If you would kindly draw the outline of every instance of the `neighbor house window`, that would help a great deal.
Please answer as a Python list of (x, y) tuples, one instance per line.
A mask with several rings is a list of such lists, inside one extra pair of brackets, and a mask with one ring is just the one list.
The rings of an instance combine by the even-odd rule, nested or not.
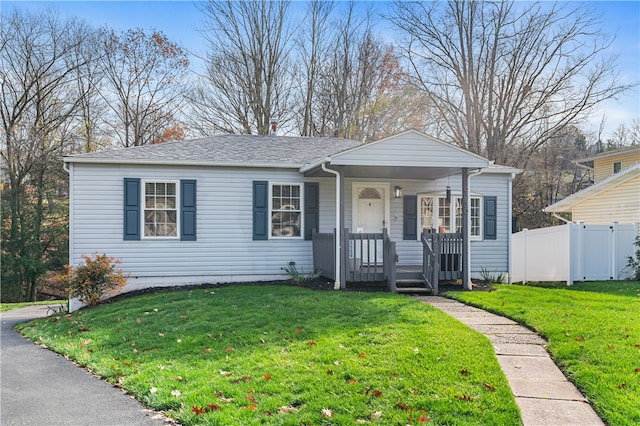
[(177, 182), (173, 181), (145, 181), (144, 186), (144, 237), (161, 237), (178, 238), (178, 233)]
[(621, 162), (614, 162), (613, 165), (613, 173), (619, 173), (621, 170)]
[(301, 192), (302, 194), (302, 184), (271, 184), (270, 188), (271, 192), (270, 199), (270, 221), (271, 237), (301, 237), (302, 203)]
[[(428, 232), (447, 233), (458, 233), (462, 232), (462, 198), (458, 196), (451, 197), (450, 201), (445, 197), (434, 196), (430, 195), (420, 195), (418, 203), (419, 225), (419, 233), (426, 229)], [(469, 209), (470, 211), (470, 227), (471, 237), (475, 239), (481, 238), (481, 220), (480, 197), (471, 197)]]

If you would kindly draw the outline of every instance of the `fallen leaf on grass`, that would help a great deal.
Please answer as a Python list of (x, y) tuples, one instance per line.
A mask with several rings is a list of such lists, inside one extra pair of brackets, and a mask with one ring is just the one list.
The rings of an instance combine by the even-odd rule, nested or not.
[(578, 336), (580, 337), (575, 337), (574, 340), (577, 341), (583, 341), (586, 339), (582, 336)]
[(211, 411), (220, 410), (222, 407), (220, 405), (213, 403), (211, 403), (207, 405), (206, 411)]
[(297, 334), (300, 334), (304, 331), (300, 328), (296, 328), (295, 331)]
[(497, 389), (496, 388), (488, 383), (485, 382), (484, 385), (485, 389), (489, 390), (489, 391), (493, 392)]
[(421, 415), (417, 418), (418, 423), (426, 423), (430, 422), (431, 419), (428, 416), (424, 410), (420, 410)]
[(626, 382), (624, 383), (622, 383), (617, 386), (617, 387), (621, 389), (626, 388), (627, 385)]
[(401, 409), (405, 411), (409, 411), (413, 410), (413, 407), (407, 405), (403, 403), (399, 400), (396, 405)]
[(321, 412), (322, 412), (322, 416), (326, 418), (331, 418), (333, 415), (333, 411), (331, 409), (327, 409), (323, 408)]
[(464, 376), (469, 376), (471, 374), (468, 370), (464, 369), (460, 371), (460, 374)]
[(202, 352), (206, 353), (210, 353), (211, 352), (211, 348), (207, 348)]
[(290, 407), (283, 406), (279, 408), (279, 413), (281, 414), (285, 414), (294, 413), (299, 411), (297, 408), (289, 406)]
[(232, 376), (234, 374), (231, 372), (226, 371), (222, 370), (219, 370), (221, 376), (222, 375), (228, 377)]
[(381, 418), (383, 413), (381, 411), (377, 411), (377, 412), (372, 413), (370, 417), (372, 421), (373, 420), (377, 420)]
[(149, 392), (152, 394), (153, 394), (157, 393), (157, 389), (156, 387), (152, 387)]
[(248, 410), (256, 410), (257, 408), (258, 407), (254, 404), (252, 403), (248, 405), (241, 408), (241, 409)]
[(636, 373), (640, 373), (640, 367), (639, 367), (635, 369), (634, 372)]
[(265, 381), (270, 380), (272, 376), (269, 374), (265, 374), (264, 373), (263, 378)]
[(359, 356), (361, 358), (365, 358), (367, 357), (366, 353), (360, 353)]
[(192, 406), (191, 411), (195, 413), (197, 415), (204, 415), (205, 411), (203, 408), (196, 406)]
[(226, 352), (230, 353), (234, 351), (235, 349), (232, 347), (226, 347), (225, 350)]
[(327, 375), (333, 375), (334, 373), (334, 371), (332, 370), (327, 370)]
[(309, 346), (315, 346), (317, 345), (315, 341), (308, 341), (306, 344)]
[(171, 393), (171, 395), (175, 397), (179, 397), (181, 396), (181, 392), (178, 390), (172, 390)]
[(461, 395), (456, 395), (455, 398), (460, 400), (468, 402), (472, 402), (473, 400), (474, 399), (470, 396), (465, 394)]

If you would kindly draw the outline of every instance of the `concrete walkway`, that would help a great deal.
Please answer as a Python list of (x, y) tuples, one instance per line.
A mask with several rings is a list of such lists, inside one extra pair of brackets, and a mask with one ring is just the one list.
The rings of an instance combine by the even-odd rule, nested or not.
[(19, 335), (14, 329), (16, 324), (47, 315), (47, 306), (33, 306), (0, 313), (0, 422), (1, 426), (16, 425), (125, 425), (158, 426), (174, 424), (160, 414), (148, 409), (130, 396), (104, 381), (97, 378), (60, 355), (39, 346)]
[(535, 333), (511, 320), (462, 303), (454, 300), (436, 296), (420, 296), (415, 298), (432, 306), (446, 313), (488, 337), (494, 345), (497, 359), (510, 385), (521, 413), (524, 426), (583, 426), (604, 424), (588, 403), (586, 399), (565, 377), (555, 364), (545, 349), (546, 341)]

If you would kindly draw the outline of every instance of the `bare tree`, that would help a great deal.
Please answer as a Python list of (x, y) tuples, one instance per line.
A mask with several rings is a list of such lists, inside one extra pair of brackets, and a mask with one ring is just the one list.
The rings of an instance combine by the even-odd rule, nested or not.
[(291, 33), (287, 19), (289, 1), (216, 1), (210, 0), (203, 8), (206, 21), (206, 37), (210, 49), (206, 76), (190, 97), (194, 108), (194, 115), (200, 123), (192, 123), (193, 127), (199, 126), (201, 131), (207, 133), (216, 132), (269, 134), (272, 119), (283, 124), (293, 120), (291, 79), (289, 58)]
[(189, 65), (188, 57), (181, 47), (170, 41), (161, 31), (153, 31), (149, 34), (140, 28), (120, 33), (110, 30), (102, 30), (101, 69), (108, 83), (102, 91), (106, 104), (110, 107), (114, 119), (110, 121), (113, 131), (118, 137), (122, 146), (126, 147), (144, 145), (161, 135), (165, 128), (175, 125), (176, 119), (172, 113), (181, 106), (183, 90), (181, 84)]
[(297, 41), (301, 72), (297, 75), (300, 89), (301, 109), (299, 121), (300, 135), (305, 136), (314, 136), (318, 134), (316, 123), (318, 112), (316, 105), (316, 100), (319, 96), (321, 72), (323, 65), (329, 61), (329, 53), (333, 47), (331, 43), (330, 32), (331, 24), (330, 19), (334, 3), (320, 0), (313, 0), (308, 3), (307, 13)]
[(585, 5), (566, 5), (504, 1), (490, 2), (451, 0), (446, 3), (439, 2), (395, 3), (393, 15), (389, 19), (407, 36), (402, 45), (404, 55), (411, 65), (415, 84), (431, 96), (433, 107), (437, 109), (443, 132), (450, 141), (501, 163), (523, 166), (531, 153), (557, 135), (564, 127), (576, 123), (598, 104), (621, 93), (630, 86), (618, 82), (616, 71), (616, 58), (605, 54), (612, 40), (600, 31), (598, 19)]
[(0, 152), (8, 183), (2, 189), (2, 252), (3, 258), (2, 267), (3, 297), (7, 296), (6, 291), (13, 290), (15, 294), (7, 297), (35, 299), (36, 280), (51, 263), (56, 251), (60, 252), (60, 232), (44, 223), (53, 216), (56, 205), (51, 194), (57, 189), (64, 174), (58, 158), (69, 151), (70, 135), (83, 95), (76, 90), (77, 71), (85, 64), (79, 60), (78, 51), (82, 49), (90, 31), (82, 22), (74, 20), (62, 20), (55, 12), (47, 11), (37, 14), (16, 11), (3, 17), (0, 38), (0, 84), (2, 95), (0, 107), (3, 135)]

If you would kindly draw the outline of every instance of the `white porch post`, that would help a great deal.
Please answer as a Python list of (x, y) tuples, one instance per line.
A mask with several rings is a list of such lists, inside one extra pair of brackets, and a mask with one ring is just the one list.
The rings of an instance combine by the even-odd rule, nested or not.
[(463, 274), (462, 283), (464, 288), (468, 290), (472, 289), (470, 277), (470, 218), (469, 209), (470, 201), (468, 168), (464, 167), (462, 169), (462, 232), (463, 246), (462, 261)]

